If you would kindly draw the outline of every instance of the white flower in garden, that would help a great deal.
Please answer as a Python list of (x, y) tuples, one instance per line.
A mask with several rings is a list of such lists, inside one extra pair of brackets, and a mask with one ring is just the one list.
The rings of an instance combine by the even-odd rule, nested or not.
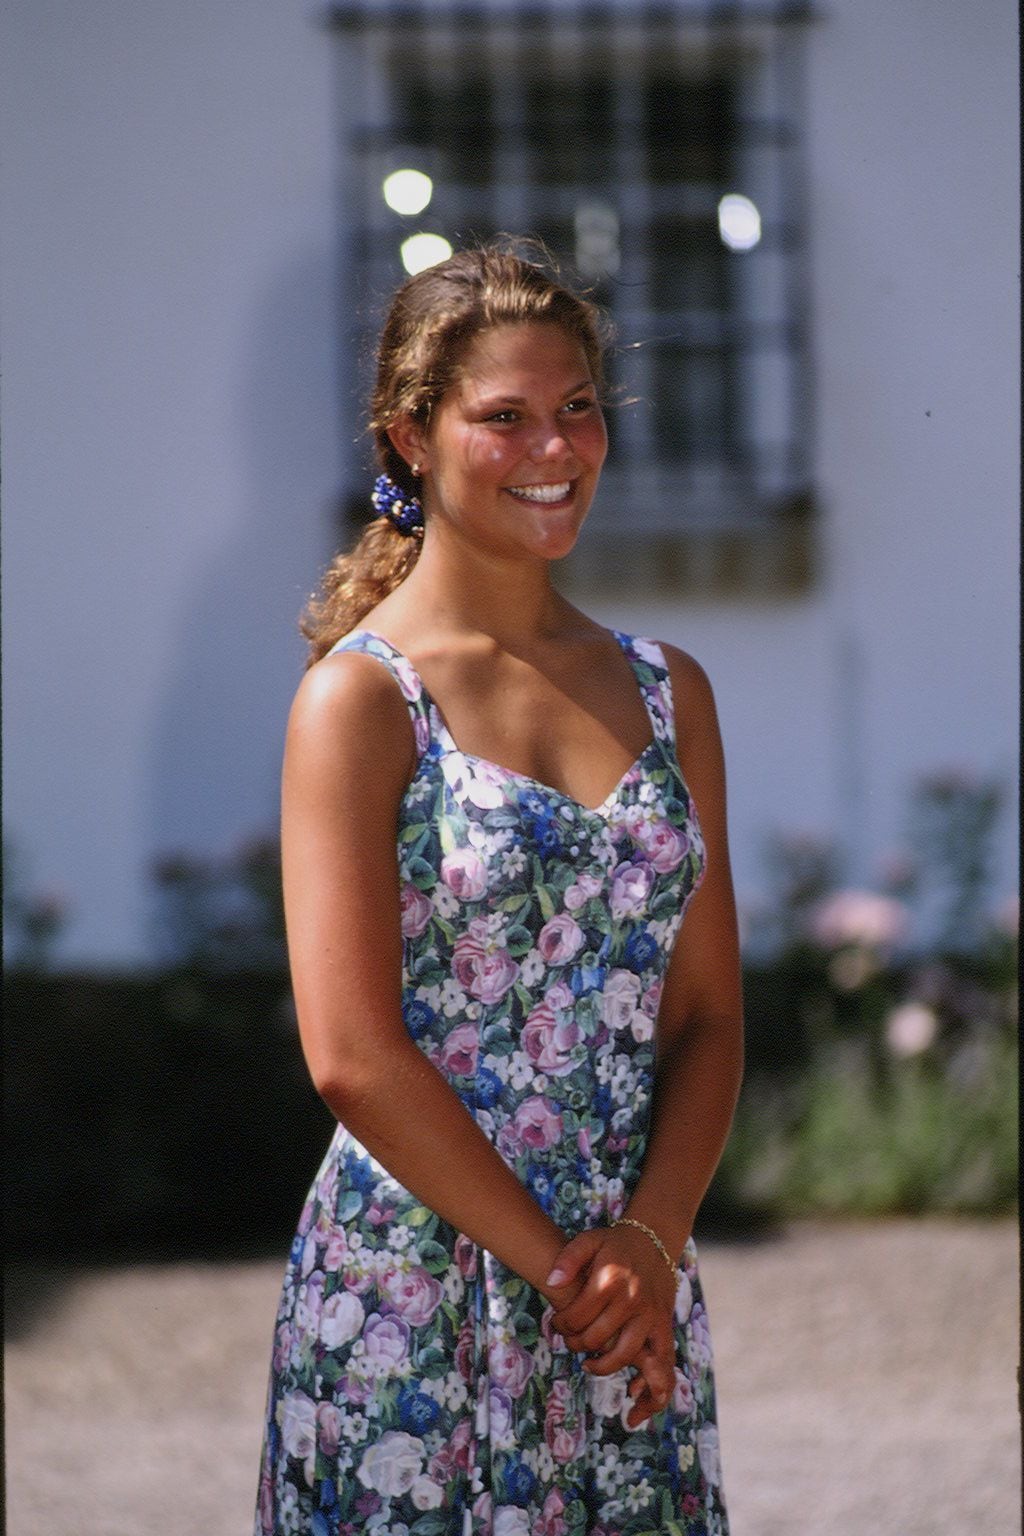
[(853, 944), (870, 949), (885, 951), (892, 949), (905, 939), (909, 931), (910, 919), (907, 907), (900, 901), (865, 890), (848, 889), (837, 892), (819, 905), (812, 916), (811, 929), (814, 938), (826, 948), (838, 948)]
[(933, 1009), (921, 1002), (911, 1001), (895, 1008), (888, 1015), (885, 1022), (885, 1038), (890, 1051), (896, 1056), (906, 1058), (925, 1052), (935, 1040), (939, 1020)]
[(695, 1456), (695, 1451), (692, 1443), (678, 1446), (677, 1453), (677, 1459), (680, 1471), (684, 1473), (689, 1470), (693, 1463)]

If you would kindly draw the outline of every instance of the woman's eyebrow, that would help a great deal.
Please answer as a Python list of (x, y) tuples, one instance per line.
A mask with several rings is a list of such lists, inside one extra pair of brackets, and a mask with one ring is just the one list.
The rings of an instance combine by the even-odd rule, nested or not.
[[(485, 397), (476, 402), (480, 408), (493, 407), (499, 405), (524, 405), (528, 403), (525, 397), (506, 395), (498, 397)], [(562, 398), (566, 399), (583, 391), (594, 387), (593, 380), (588, 378), (579, 382), (566, 391)]]

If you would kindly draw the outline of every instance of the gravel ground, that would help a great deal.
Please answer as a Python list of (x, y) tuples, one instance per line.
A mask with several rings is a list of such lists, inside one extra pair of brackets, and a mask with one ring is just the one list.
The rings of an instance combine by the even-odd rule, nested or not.
[[(734, 1536), (1008, 1536), (1019, 1531), (1020, 1446), (1017, 1409), (1017, 1235), (1011, 1223), (893, 1221), (861, 1224), (797, 1224), (762, 1242), (701, 1245), (701, 1264), (715, 1339), (724, 1470)], [(56, 1282), (29, 1269), (12, 1269), (9, 1279), (10, 1336), (6, 1355), (7, 1529), (12, 1536), (241, 1536), (250, 1532), (266, 1368), (282, 1263), (151, 1266), (69, 1272)]]

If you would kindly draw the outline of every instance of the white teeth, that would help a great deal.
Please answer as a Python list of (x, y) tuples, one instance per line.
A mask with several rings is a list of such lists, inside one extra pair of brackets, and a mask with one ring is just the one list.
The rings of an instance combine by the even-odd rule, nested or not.
[(569, 494), (571, 487), (571, 481), (557, 484), (537, 485), (508, 488), (511, 494), (530, 500), (545, 503), (552, 503), (565, 499)]

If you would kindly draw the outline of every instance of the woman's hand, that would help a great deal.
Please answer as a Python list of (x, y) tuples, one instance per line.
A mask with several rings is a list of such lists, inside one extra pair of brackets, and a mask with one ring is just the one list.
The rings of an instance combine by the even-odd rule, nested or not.
[(624, 1226), (590, 1229), (568, 1242), (555, 1264), (556, 1287), (548, 1287), (548, 1295), (575, 1284), (578, 1292), (568, 1304), (557, 1304), (553, 1323), (571, 1348), (590, 1355), (583, 1368), (591, 1375), (609, 1375), (631, 1364), (638, 1372), (628, 1390), (635, 1403), (627, 1421), (632, 1429), (665, 1406), (674, 1388), (675, 1347), (672, 1320), (676, 1288), (667, 1265), (647, 1236), (633, 1227)]

